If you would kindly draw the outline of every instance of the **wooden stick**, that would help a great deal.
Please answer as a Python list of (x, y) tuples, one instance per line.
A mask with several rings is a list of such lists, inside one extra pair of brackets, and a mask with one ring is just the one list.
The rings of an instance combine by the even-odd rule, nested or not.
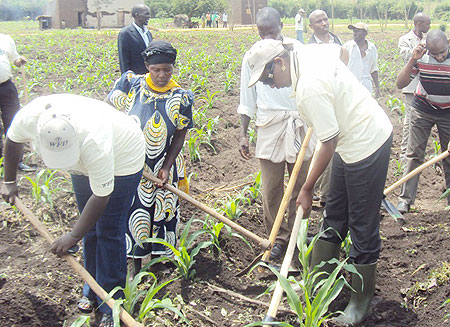
[[(287, 277), (293, 256), (295, 250), (298, 234), (304, 214), (303, 209), (300, 205), (297, 211), (297, 213), (286, 252), (281, 268), (280, 273), (282, 276)], [(276, 317), (279, 305), (284, 291), (279, 280), (278, 280), (275, 288), (269, 308), (266, 316), (264, 320), (265, 322), (273, 321)]]
[(23, 65), (21, 66), (20, 67), (21, 74), (22, 76), (22, 80), (24, 92), (24, 104), (27, 104), (29, 99), (28, 96), (28, 91), (27, 80), (26, 73), (24, 67), (24, 65)]
[[(192, 197), (180, 190), (166, 183), (163, 187), (168, 190), (177, 195), (182, 199), (184, 199), (203, 211), (214, 217), (225, 224), (229, 226), (243, 235), (253, 240), (261, 245), (264, 250), (268, 248), (272, 244), (266, 239), (262, 238), (250, 231), (246, 229), (222, 215), (217, 212), (213, 209), (200, 202), (196, 200)], [(153, 182), (161, 182), (158, 178), (145, 171), (144, 170), (143, 176)]]
[[(63, 257), (69, 264), (88, 284), (95, 293), (103, 300), (109, 295), (106, 292), (95, 280), (83, 266), (71, 255), (68, 254), (63, 256)], [(16, 197), (15, 200), (15, 205), (21, 212), (50, 244), (54, 243), (54, 238), (49, 232), (43, 223), (38, 220), (34, 215), (23, 203), (20, 199)], [(144, 327), (143, 325), (135, 321), (131, 315), (122, 308), (120, 308), (120, 318), (127, 326), (132, 327)], [(106, 303), (111, 309), (113, 308), (115, 301), (112, 297)]]
[(416, 168), (405, 176), (384, 190), (384, 195), (388, 195), (390, 193), (396, 188), (404, 183), (416, 175), (423, 171), (423, 170), (439, 161), (440, 161), (444, 159), (450, 155), (450, 151), (446, 151), (428, 161)]
[[(208, 287), (215, 291), (227, 294), (231, 296), (250, 303), (262, 306), (269, 307), (269, 304), (265, 302), (257, 300), (250, 298), (238, 293), (234, 292), (230, 290), (224, 289), (214, 285), (207, 283)], [(281, 307), (280, 306), (279, 311), (280, 311), (292, 314), (297, 314), (292, 310), (287, 308)]]
[[(289, 204), (297, 179), (299, 173), (302, 166), (308, 145), (312, 136), (313, 130), (312, 128), (308, 128), (306, 135), (302, 143), (301, 149), (294, 166), (288, 185), (284, 194), (276, 217), (270, 234), (269, 239), (272, 247), (277, 236), (286, 210)], [(262, 258), (262, 261), (267, 261), (270, 256), (271, 250), (266, 250)]]

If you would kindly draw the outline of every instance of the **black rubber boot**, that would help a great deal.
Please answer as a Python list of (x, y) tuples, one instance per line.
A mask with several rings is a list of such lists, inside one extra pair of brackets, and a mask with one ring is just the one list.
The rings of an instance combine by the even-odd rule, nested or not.
[(355, 326), (364, 321), (370, 312), (370, 304), (373, 297), (375, 289), (376, 271), (377, 263), (363, 265), (355, 264), (354, 265), (363, 279), (363, 282), (358, 275), (354, 274), (352, 276), (352, 288), (357, 292), (352, 292), (350, 300), (343, 314), (332, 320), (339, 326)]
[[(312, 270), (315, 266), (319, 264), (323, 261), (328, 261), (334, 258), (338, 259), (340, 254), (340, 244), (333, 243), (319, 239), (318, 239), (315, 244), (312, 251), (312, 255), (310, 265), (310, 270)], [(330, 274), (336, 267), (336, 265), (326, 264), (317, 271), (321, 271), (320, 272), (324, 271)], [(321, 280), (328, 277), (327, 275), (323, 274), (315, 280), (315, 285)]]

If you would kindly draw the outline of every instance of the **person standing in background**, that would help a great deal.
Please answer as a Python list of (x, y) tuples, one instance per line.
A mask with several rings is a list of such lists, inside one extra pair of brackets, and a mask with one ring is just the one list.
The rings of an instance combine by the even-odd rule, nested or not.
[(153, 38), (151, 33), (147, 27), (148, 21), (150, 17), (150, 10), (148, 6), (144, 4), (137, 4), (132, 9), (132, 17), (134, 18), (134, 22), (122, 29), (118, 36), (118, 49), (120, 68), (122, 74), (125, 72), (130, 70), (137, 74), (144, 74), (148, 72), (141, 54), (149, 45)]
[(361, 83), (365, 87), (372, 93), (373, 90), (372, 81), (375, 87), (375, 96), (379, 97), (380, 95), (377, 60), (378, 58), (376, 46), (371, 42), (365, 39), (368, 33), (368, 25), (362, 22), (359, 22), (353, 25), (348, 25), (348, 28), (353, 31), (353, 40), (350, 40), (342, 46), (347, 49), (349, 53), (349, 61), (347, 66), (350, 70)]
[(223, 28), (227, 28), (228, 27), (227, 22), (228, 24), (228, 16), (226, 12), (224, 12), (222, 17), (223, 23)]
[[(10, 36), (0, 33), (0, 107), (3, 124), (3, 131), (5, 136), (10, 126), (13, 118), (20, 108), (20, 103), (16, 86), (12, 81), (12, 76), (11, 63), (18, 67), (22, 67), (27, 62), (26, 58), (18, 54), (14, 40)], [(21, 162), (20, 161), (18, 168), (23, 171), (33, 171), (36, 170)], [(0, 157), (3, 157), (3, 149), (1, 135), (0, 138)]]
[[(406, 34), (399, 38), (398, 46), (405, 65), (408, 62), (412, 55), (414, 48), (420, 43), (424, 43), (426, 38), (426, 34), (430, 28), (431, 20), (429, 16), (422, 12), (415, 14), (413, 20), (414, 24), (414, 28)], [(407, 86), (402, 89), (402, 93), (404, 94), (406, 99), (405, 106), (405, 111), (402, 136), (400, 160), (404, 165), (409, 135), (411, 114), (411, 108), (414, 97), (414, 92), (418, 83), (418, 76), (416, 76)], [(412, 178), (414, 179), (418, 178), (418, 176)]]
[(298, 12), (295, 17), (295, 27), (297, 38), (297, 40), (301, 42), (302, 43), (304, 43), (303, 33), (304, 29), (304, 17), (305, 11), (302, 7)]

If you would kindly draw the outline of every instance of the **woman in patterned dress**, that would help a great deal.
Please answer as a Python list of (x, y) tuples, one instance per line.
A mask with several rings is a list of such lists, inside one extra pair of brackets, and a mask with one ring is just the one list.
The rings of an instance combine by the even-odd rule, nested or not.
[(181, 152), (187, 131), (193, 125), (192, 118), (193, 92), (182, 89), (178, 83), (171, 79), (177, 52), (170, 43), (163, 41), (153, 41), (142, 54), (149, 73), (142, 75), (137, 75), (130, 71), (125, 72), (117, 82), (108, 96), (109, 101), (117, 108), (139, 119), (146, 141), (146, 158), (144, 170), (158, 177), (163, 183), (158, 184), (142, 177), (129, 213), (128, 230), (126, 237), (127, 243), (127, 255), (134, 259), (135, 273), (141, 269), (141, 259), (149, 255), (172, 255), (171, 250), (161, 244), (151, 243), (140, 244), (135, 246), (139, 241), (151, 237), (158, 237), (175, 246), (177, 237), (176, 232), (179, 219), (179, 202), (177, 196), (161, 187), (166, 183), (176, 187), (179, 181), (185, 178), (184, 173), (184, 161)]

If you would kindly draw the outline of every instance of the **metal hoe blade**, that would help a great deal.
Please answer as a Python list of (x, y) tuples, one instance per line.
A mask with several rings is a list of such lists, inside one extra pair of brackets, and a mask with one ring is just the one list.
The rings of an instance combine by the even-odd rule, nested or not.
[(405, 224), (406, 222), (405, 218), (403, 216), (395, 206), (389, 201), (385, 198), (382, 201), (382, 205), (383, 207), (393, 219), (402, 224)]

